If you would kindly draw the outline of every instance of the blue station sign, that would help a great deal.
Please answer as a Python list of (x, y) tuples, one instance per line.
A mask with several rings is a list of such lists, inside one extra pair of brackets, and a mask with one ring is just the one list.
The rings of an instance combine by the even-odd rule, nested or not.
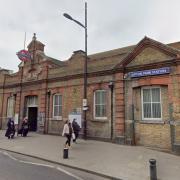
[(139, 77), (146, 76), (150, 76), (157, 75), (166, 74), (170, 73), (170, 67), (162, 67), (164, 68), (154, 69), (147, 70), (141, 71), (137, 71), (128, 73), (131, 78)]

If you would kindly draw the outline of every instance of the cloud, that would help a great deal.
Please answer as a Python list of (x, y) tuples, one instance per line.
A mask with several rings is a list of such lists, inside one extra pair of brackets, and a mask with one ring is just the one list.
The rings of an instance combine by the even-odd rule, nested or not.
[[(26, 46), (31, 41), (34, 31), (37, 35), (37, 39), (46, 45), (45, 48), (45, 53), (49, 56), (63, 60), (69, 58), (75, 50), (84, 49), (84, 29), (73, 22), (63, 17), (63, 13), (68, 13), (80, 22), (84, 24), (84, 0), (52, 0), (15, 0), (17, 1), (7, 0), (6, 1), (0, 0), (1, 5), (0, 10), (0, 40), (0, 67), (11, 69), (17, 71), (17, 67), (20, 62), (16, 56), (17, 51), (23, 48), (24, 42), (24, 32), (27, 31)], [(178, 23), (180, 18), (179, 9), (180, 2), (177, 0), (153, 0), (149, 1), (145, 0), (125, 0), (87, 0), (88, 6), (88, 54), (109, 50), (138, 43), (142, 38), (146, 35), (159, 41), (166, 43), (172, 42), (180, 40), (180, 24)]]

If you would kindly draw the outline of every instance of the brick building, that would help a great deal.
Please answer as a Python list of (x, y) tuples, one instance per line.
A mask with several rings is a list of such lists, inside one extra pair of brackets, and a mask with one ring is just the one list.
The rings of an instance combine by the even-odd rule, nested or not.
[[(87, 112), (87, 137), (92, 138), (110, 140), (120, 143), (142, 145), (160, 148), (168, 150), (178, 150), (180, 142), (180, 43), (174, 43), (166, 45), (146, 37), (136, 45), (91, 55), (88, 56), (88, 75), (87, 98), (89, 108)], [(68, 60), (62, 61), (46, 56), (44, 52), (44, 45), (34, 37), (28, 46), (28, 51), (32, 54), (33, 60), (24, 63), (20, 63), (18, 72), (13, 74), (8, 70), (0, 69), (0, 121), (1, 129), (6, 128), (7, 118), (15, 116), (19, 124), (24, 116), (28, 116), (31, 130), (45, 133), (56, 134), (61, 134), (64, 122), (73, 113), (81, 115), (82, 111), (83, 89), (83, 71), (85, 55), (83, 51), (75, 51)]]

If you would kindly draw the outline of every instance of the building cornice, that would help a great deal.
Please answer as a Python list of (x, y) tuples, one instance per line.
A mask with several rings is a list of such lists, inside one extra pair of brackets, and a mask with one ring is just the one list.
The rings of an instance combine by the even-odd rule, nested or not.
[[(82, 72), (81, 74), (67, 75), (68, 76), (59, 77), (49, 78), (48, 80), (44, 79), (39, 80), (35, 81), (31, 81), (20, 83), (8, 84), (4, 86), (5, 89), (12, 88), (20, 87), (22, 84), (22, 87), (29, 86), (29, 85), (33, 85), (40, 84), (48, 82), (48, 83), (60, 81), (70, 80), (82, 78), (84, 77), (84, 75)], [(119, 71), (123, 72), (122, 69), (122, 68), (118, 69), (112, 69), (104, 71), (92, 72), (87, 74), (89, 79), (91, 77), (101, 76), (110, 75), (114, 74)], [(0, 86), (0, 88), (3, 88), (3, 86)]]

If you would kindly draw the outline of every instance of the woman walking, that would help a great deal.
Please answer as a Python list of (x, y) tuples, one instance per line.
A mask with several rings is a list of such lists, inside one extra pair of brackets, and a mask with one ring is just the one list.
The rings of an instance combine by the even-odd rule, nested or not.
[(73, 129), (71, 123), (67, 120), (64, 125), (63, 129), (62, 136), (66, 136), (67, 139), (65, 143), (65, 147), (68, 147), (66, 146), (70, 147), (71, 145), (71, 140)]

